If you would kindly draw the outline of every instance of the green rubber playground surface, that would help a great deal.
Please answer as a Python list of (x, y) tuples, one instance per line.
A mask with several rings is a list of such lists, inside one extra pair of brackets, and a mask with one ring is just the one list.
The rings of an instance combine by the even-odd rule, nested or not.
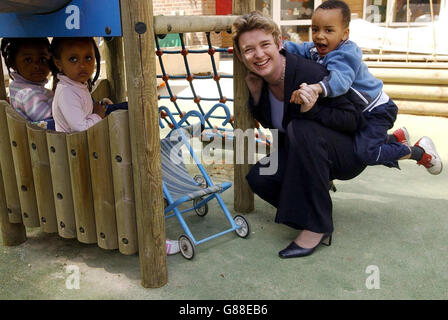
[[(446, 268), (448, 260), (448, 118), (399, 115), (395, 128), (406, 125), (413, 143), (424, 134), (433, 138), (446, 169), (438, 176), (432, 176), (412, 161), (401, 162), (402, 171), (379, 166), (370, 167), (356, 179), (344, 182), (336, 181), (337, 192), (333, 193), (335, 230), (331, 247), (320, 246), (310, 257), (284, 260), (278, 258), (278, 252), (297, 236), (296, 230), (274, 223), (275, 209), (256, 197), (254, 212), (244, 215), (250, 222), (251, 234), (247, 239), (242, 239), (231, 233), (197, 246), (195, 258), (189, 262), (179, 254), (167, 257), (168, 283), (160, 289), (146, 289), (141, 286), (138, 255), (124, 256), (116, 250), (112, 251), (43, 233), (38, 229), (27, 229), (28, 241), (16, 247), (0, 247), (0, 299), (235, 299), (360, 299), (448, 299), (448, 273)], [(228, 227), (223, 215), (211, 201), (208, 215), (204, 219), (192, 214), (188, 221), (194, 235), (198, 238)], [(209, 166), (209, 172), (215, 181), (232, 180), (231, 171), (218, 166)], [(167, 238), (176, 238), (183, 232), (177, 220), (169, 219), (166, 223)], [(229, 209), (233, 212), (233, 188), (223, 193), (223, 198)], [(79, 288), (73, 278), (74, 270), (79, 271)]]

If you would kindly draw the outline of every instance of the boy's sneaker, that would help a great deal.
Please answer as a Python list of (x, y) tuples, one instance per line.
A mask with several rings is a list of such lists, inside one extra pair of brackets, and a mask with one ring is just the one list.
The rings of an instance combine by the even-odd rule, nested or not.
[(408, 132), (405, 126), (394, 131), (393, 134), (397, 140), (397, 142), (401, 143), (409, 147), (410, 145), (409, 140), (410, 142), (410, 137)]
[(171, 240), (167, 239), (166, 242), (166, 247), (167, 255), (172, 255), (177, 253), (180, 252), (179, 243), (177, 240)]
[(430, 173), (434, 175), (439, 175), (442, 170), (442, 162), (437, 152), (434, 144), (432, 140), (428, 137), (424, 136), (418, 140), (414, 146), (422, 148), (425, 151), (420, 161), (416, 162), (420, 165), (423, 165), (428, 171)]

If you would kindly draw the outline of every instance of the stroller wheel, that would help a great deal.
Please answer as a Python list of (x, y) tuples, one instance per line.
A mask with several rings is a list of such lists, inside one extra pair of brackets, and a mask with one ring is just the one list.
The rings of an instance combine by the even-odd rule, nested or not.
[(205, 179), (202, 175), (196, 175), (192, 178), (199, 184), (200, 184), (201, 188), (206, 188), (208, 187), (207, 183)]
[(238, 236), (242, 238), (246, 238), (249, 234), (250, 232), (250, 228), (248, 222), (243, 216), (239, 215), (238, 215), (234, 217), (234, 219), (235, 223), (241, 227), (241, 228), (236, 229), (235, 231)]
[(178, 240), (181, 253), (183, 257), (189, 260), (193, 259), (195, 252), (195, 247), (192, 241), (189, 237), (185, 235), (181, 235)]
[(194, 198), (193, 204), (195, 208), (195, 211), (198, 216), (203, 217), (208, 213), (208, 205), (206, 202), (203, 206), (199, 207), (196, 207), (199, 202), (203, 200), (203, 198), (196, 198), (195, 200)]

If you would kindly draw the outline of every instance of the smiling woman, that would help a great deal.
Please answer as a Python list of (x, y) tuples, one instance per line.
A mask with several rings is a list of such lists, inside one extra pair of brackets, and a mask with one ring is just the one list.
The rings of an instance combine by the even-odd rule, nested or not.
[[(284, 249), (279, 252), (280, 258), (289, 258), (306, 256), (312, 254), (318, 245), (331, 237), (333, 231), (332, 210), (332, 202), (329, 193), (330, 180), (335, 179), (347, 180), (353, 178), (363, 171), (365, 166), (359, 162), (354, 153), (353, 134), (363, 123), (361, 106), (354, 105), (346, 95), (331, 99), (318, 99), (318, 94), (306, 83), (317, 83), (328, 74), (324, 67), (314, 62), (289, 53), (282, 48), (278, 28), (274, 22), (259, 12), (253, 12), (238, 18), (233, 25), (234, 48), (236, 53), (249, 72), (246, 81), (250, 92), (249, 107), (254, 117), (266, 128), (278, 131), (279, 144), (274, 152), (253, 166), (246, 178), (251, 189), (263, 199), (277, 208), (275, 221), (303, 231)], [(303, 84), (297, 93), (301, 100), (301, 104), (296, 104), (290, 99), (299, 84)], [(272, 161), (277, 169), (275, 173), (268, 175), (262, 171), (267, 166), (272, 166)]]

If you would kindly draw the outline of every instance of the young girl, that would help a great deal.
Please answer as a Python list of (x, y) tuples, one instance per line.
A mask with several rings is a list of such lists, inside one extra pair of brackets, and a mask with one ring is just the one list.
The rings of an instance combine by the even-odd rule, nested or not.
[[(57, 131), (69, 132), (73, 132), (86, 130), (98, 122), (113, 110), (120, 109), (127, 109), (127, 104), (111, 105), (113, 103), (109, 99), (105, 98), (102, 102), (97, 102), (93, 103), (90, 91), (98, 78), (100, 73), (100, 54), (97, 46), (93, 38), (54, 38), (51, 44), (51, 51), (54, 62), (59, 72), (57, 76), (59, 80), (56, 89), (53, 105), (53, 114), (55, 121)], [(167, 238), (166, 243), (167, 254), (171, 255), (179, 252), (178, 241), (168, 240)], [(91, 76), (96, 69), (94, 79), (91, 81)]]
[(51, 68), (50, 63), (51, 63), (49, 51), (50, 44), (47, 38), (3, 38), (1, 44), (1, 52), (6, 64), (10, 78), (13, 80), (10, 84), (9, 89), (10, 101), (13, 108), (26, 119), (29, 121), (38, 123), (49, 129), (54, 129), (54, 122), (51, 117), (52, 115), (52, 108), (53, 92), (45, 88)]

